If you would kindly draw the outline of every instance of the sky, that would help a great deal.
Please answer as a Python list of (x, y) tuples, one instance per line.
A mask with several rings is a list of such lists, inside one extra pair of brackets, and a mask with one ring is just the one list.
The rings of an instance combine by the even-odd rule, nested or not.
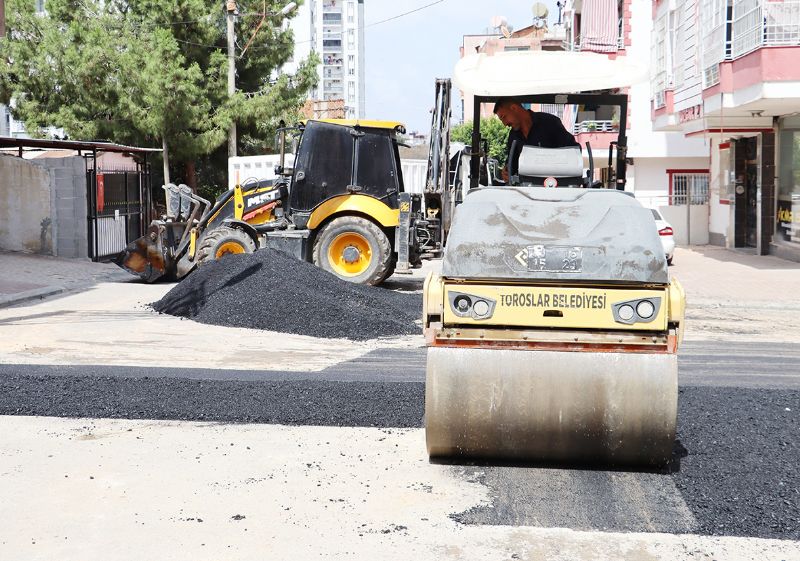
[[(390, 0), (364, 0), (365, 10), (366, 118), (402, 121), (409, 131), (427, 132), (430, 127), (430, 110), (434, 103), (435, 79), (452, 77), (453, 68), (458, 60), (463, 35), (483, 33), (489, 27), (492, 16), (504, 16), (514, 29), (522, 29), (533, 22), (532, 7), (536, 0), (412, 0), (401, 2)], [(558, 12), (555, 0), (539, 0), (549, 7), (549, 23), (557, 22)], [(461, 114), (460, 96), (456, 93), (453, 98), (453, 116)], [(402, 14), (428, 5), (429, 6), (407, 15)], [(384, 23), (375, 23), (396, 16), (401, 16)]]

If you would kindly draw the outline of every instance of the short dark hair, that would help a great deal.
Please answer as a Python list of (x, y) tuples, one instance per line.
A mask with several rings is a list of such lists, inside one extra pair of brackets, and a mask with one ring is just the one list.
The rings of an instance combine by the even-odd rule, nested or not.
[(504, 98), (497, 101), (494, 106), (493, 113), (496, 114), (501, 108), (505, 107), (509, 107), (513, 105), (518, 105), (522, 106), (520, 102), (513, 98)]

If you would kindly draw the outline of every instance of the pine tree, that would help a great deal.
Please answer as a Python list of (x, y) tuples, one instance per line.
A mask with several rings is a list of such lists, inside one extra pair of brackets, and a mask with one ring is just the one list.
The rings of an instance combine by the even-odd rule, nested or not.
[[(224, 3), (207, 0), (46, 0), (46, 14), (36, 14), (32, 0), (7, 0), (7, 37), (0, 39), (0, 102), (15, 101), (13, 113), (33, 135), (41, 136), (49, 125), (63, 129), (71, 139), (99, 139), (144, 146), (168, 146), (171, 162), (185, 164), (190, 182), (196, 162), (220, 161), (223, 165), (216, 179), (224, 178), (227, 131), (234, 120), (246, 145), (261, 151), (269, 149), (278, 120), (294, 121), (307, 92), (316, 82), (316, 56), (303, 62), (295, 76), (277, 75), (276, 70), (292, 57), (293, 34), (268, 14), (264, 19), (260, 12), (278, 12), (285, 0), (241, 0), (237, 7), (242, 14), (237, 24), (237, 93), (231, 97), (228, 93)], [(249, 40), (248, 50), (242, 55), (242, 47)], [(265, 23), (255, 31), (262, 18)]]

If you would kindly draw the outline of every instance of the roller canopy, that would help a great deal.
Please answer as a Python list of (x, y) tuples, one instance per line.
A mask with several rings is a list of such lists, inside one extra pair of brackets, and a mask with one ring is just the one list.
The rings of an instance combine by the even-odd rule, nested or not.
[(513, 96), (577, 92), (627, 87), (648, 80), (648, 68), (625, 57), (610, 59), (605, 55), (587, 52), (519, 51), (497, 53), (493, 55), (483, 53), (464, 57), (457, 64), (454, 71), (454, 84), (469, 95), (486, 96)]
[(445, 251), (442, 272), (443, 277), (483, 280), (557, 280), (562, 281), (657, 284), (664, 285), (669, 283), (666, 260), (652, 214), (631, 196), (619, 191), (597, 189), (485, 187), (471, 191), (456, 211)]

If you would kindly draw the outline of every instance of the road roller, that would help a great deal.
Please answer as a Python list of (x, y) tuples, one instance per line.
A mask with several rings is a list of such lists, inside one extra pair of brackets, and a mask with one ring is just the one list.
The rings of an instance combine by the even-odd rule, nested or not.
[[(671, 277), (651, 211), (625, 191), (624, 116), (616, 145), (617, 161), (596, 181), (593, 168), (586, 172), (580, 147), (548, 149), (524, 145), (515, 168), (509, 170), (509, 185), (479, 186), (476, 181), (454, 213), (440, 272), (429, 274), (424, 285), (423, 322), (427, 349), (425, 420), (427, 450), (431, 458), (468, 458), (517, 462), (599, 464), (610, 466), (664, 466), (672, 457), (677, 417), (677, 352), (683, 336), (685, 296), (679, 281)], [(511, 93), (522, 102), (578, 104), (596, 94), (528, 94), (526, 98), (507, 88), (500, 96), (487, 91), (476, 95), (476, 114), (482, 103), (493, 102)], [(599, 102), (617, 101), (624, 106), (627, 96), (609, 96), (608, 92), (597, 94)], [(461, 84), (461, 90), (476, 92), (477, 84)], [(473, 157), (480, 158), (479, 143), (473, 149)]]

